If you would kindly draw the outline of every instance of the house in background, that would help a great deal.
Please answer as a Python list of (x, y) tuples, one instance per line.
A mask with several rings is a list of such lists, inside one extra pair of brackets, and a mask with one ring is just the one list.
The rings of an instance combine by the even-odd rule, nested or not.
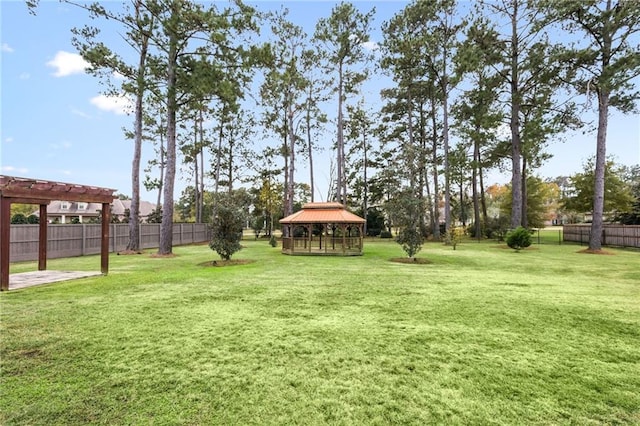
[[(52, 201), (47, 207), (47, 221), (50, 223), (86, 223), (97, 222), (102, 208), (102, 204), (96, 203), (61, 201)], [(131, 200), (126, 200), (114, 199), (111, 208), (112, 218), (116, 218), (120, 221), (127, 220), (131, 204)], [(139, 207), (139, 216), (141, 222), (147, 222), (147, 218), (156, 208), (155, 204), (141, 200)], [(37, 211), (33, 213), (38, 216), (40, 212)]]

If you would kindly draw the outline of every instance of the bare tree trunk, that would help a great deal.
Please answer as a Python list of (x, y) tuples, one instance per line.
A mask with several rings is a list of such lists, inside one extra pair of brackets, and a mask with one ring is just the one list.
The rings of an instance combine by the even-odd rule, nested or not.
[(522, 219), (522, 227), (528, 227), (527, 208), (527, 196), (528, 198), (526, 182), (527, 176), (527, 161), (526, 156), (522, 156), (522, 174), (521, 178), (522, 198), (522, 213), (521, 211)]
[(177, 36), (171, 33), (169, 43), (169, 49), (167, 73), (167, 157), (166, 172), (164, 186), (162, 218), (158, 254), (163, 255), (167, 255), (172, 254), (174, 189), (176, 167), (176, 113), (177, 109), (176, 92), (176, 87), (177, 77), (176, 73), (177, 61)]
[[(451, 206), (450, 181), (449, 158), (449, 136), (448, 113), (448, 95), (447, 90), (446, 75), (443, 77), (445, 82), (443, 84), (443, 137), (445, 184), (444, 204), (445, 224), (445, 229), (447, 233), (451, 226)], [(445, 64), (445, 70), (443, 70), (446, 74), (446, 61)]]
[(406, 167), (409, 172), (409, 185), (412, 190), (417, 192), (416, 187), (415, 149), (414, 143), (413, 120), (413, 102), (412, 98), (411, 87), (407, 87), (407, 127), (409, 148), (404, 151), (408, 153), (407, 165)]
[(222, 150), (222, 147), (224, 135), (224, 127), (226, 120), (226, 112), (224, 105), (221, 113), (220, 124), (218, 135), (218, 142), (216, 158), (215, 178), (214, 187), (214, 193), (217, 195), (219, 191)]
[(195, 222), (200, 224), (199, 207), (200, 198), (199, 189), (199, 174), (198, 151), (198, 122), (197, 117), (194, 121), (194, 147), (193, 151), (194, 173), (194, 192)]
[(311, 132), (311, 104), (313, 85), (309, 83), (309, 98), (306, 113), (306, 122), (307, 144), (308, 154), (309, 168), (309, 172), (311, 192), (311, 202), (314, 202), (315, 185), (314, 181), (313, 158), (313, 146)]
[(599, 87), (598, 98), (598, 119), (597, 142), (595, 172), (595, 178), (593, 208), (592, 217), (591, 231), (589, 239), (589, 250), (599, 251), (602, 247), (602, 240), (605, 184), (606, 146), (606, 141), (608, 122), (608, 111), (610, 94), (608, 90)]
[[(126, 250), (133, 251), (140, 251), (139, 216), (140, 194), (140, 171), (142, 144), (143, 122), (143, 104), (145, 89), (146, 88), (145, 81), (146, 63), (148, 48), (148, 35), (143, 35), (141, 42), (136, 80), (135, 122), (134, 125), (134, 151), (131, 176), (132, 180), (132, 196), (129, 215), (129, 239)], [(135, 4), (136, 20), (140, 28), (140, 1), (138, 0)]]
[(460, 218), (463, 226), (466, 226), (466, 220), (464, 206), (464, 190), (463, 179), (464, 179), (462, 171), (461, 170), (460, 177), (459, 197), (460, 207)]
[(343, 73), (342, 64), (339, 64), (339, 71), (338, 94), (337, 141), (337, 192), (336, 201), (346, 205), (346, 187), (344, 183), (344, 147), (343, 124), (343, 99), (344, 95), (343, 80)]
[(198, 158), (195, 159), (196, 163), (199, 159), (200, 163), (200, 185), (198, 190), (197, 188), (197, 193), (199, 194), (199, 198), (196, 206), (197, 212), (196, 214), (197, 218), (196, 222), (201, 223), (203, 222), (204, 200), (204, 175), (205, 177), (204, 169), (204, 148), (205, 144), (204, 141), (203, 118), (203, 113), (201, 109), (199, 112), (199, 126), (200, 142), (198, 150)]
[(511, 227), (516, 228), (522, 224), (522, 188), (521, 165), (521, 152), (520, 123), (519, 119), (520, 107), (518, 60), (519, 49), (517, 27), (518, 23), (517, 19), (518, 13), (518, 0), (513, 2), (514, 10), (511, 20), (512, 27), (511, 48), (511, 112), (510, 125), (511, 135), (512, 177), (511, 181), (512, 187), (512, 204)]
[(289, 150), (289, 165), (287, 191), (287, 204), (285, 208), (285, 217), (293, 213), (293, 208), (294, 190), (295, 184), (294, 180), (295, 170), (295, 144), (294, 121), (294, 113), (292, 103), (292, 99), (288, 104), (288, 116)]
[(427, 169), (427, 145), (426, 124), (426, 120), (424, 106), (424, 101), (421, 101), (419, 113), (420, 115), (420, 146), (419, 177), (420, 197), (424, 200), (426, 190), (426, 205), (429, 216), (429, 223), (428, 227), (424, 217), (422, 217), (422, 225), (433, 232), (434, 226), (434, 214), (433, 203), (431, 196), (429, 181), (429, 173)]
[(160, 139), (160, 160), (159, 165), (160, 171), (158, 191), (157, 201), (156, 208), (159, 208), (162, 204), (162, 196), (164, 185), (165, 160), (165, 146), (164, 142), (165, 130), (162, 124), (162, 120), (161, 119), (160, 131), (159, 135)]
[(363, 177), (364, 183), (363, 190), (363, 213), (365, 221), (364, 226), (364, 235), (367, 236), (367, 229), (368, 207), (368, 177), (367, 173), (368, 165), (368, 150), (366, 138), (367, 126), (364, 126), (363, 133)]
[(132, 196), (129, 215), (129, 239), (126, 250), (131, 251), (139, 251), (140, 247), (139, 221), (140, 189), (140, 170), (142, 141), (143, 123), (143, 100), (144, 82), (139, 80), (144, 79), (144, 64), (145, 60), (142, 55), (146, 58), (146, 50), (140, 53), (140, 62), (139, 66), (143, 68), (138, 70), (138, 85), (137, 89), (135, 110), (134, 151), (131, 174), (132, 182)]
[(480, 197), (480, 201), (482, 213), (482, 220), (484, 225), (486, 226), (488, 219), (487, 207), (485, 193), (484, 183), (483, 170), (481, 166), (479, 166), (479, 173)]
[(432, 131), (433, 153), (433, 170), (434, 192), (434, 226), (433, 230), (434, 240), (440, 240), (440, 223), (439, 200), (438, 164), (438, 157), (437, 153), (438, 145), (437, 124), (436, 109), (436, 103), (435, 96), (431, 95), (431, 100), (432, 112), (431, 110), (432, 122)]
[[(479, 200), (478, 187), (477, 189), (478, 181), (478, 170), (480, 162), (480, 144), (478, 140), (474, 140), (474, 148), (472, 168), (472, 195), (473, 199), (474, 219), (474, 230), (475, 236), (478, 240), (481, 239), (481, 225)], [(478, 133), (479, 129), (476, 129), (476, 133)]]
[(233, 190), (233, 173), (234, 151), (234, 141), (235, 135), (233, 126), (230, 130), (228, 145), (229, 152), (228, 163), (227, 175), (228, 183), (228, 193), (231, 194)]

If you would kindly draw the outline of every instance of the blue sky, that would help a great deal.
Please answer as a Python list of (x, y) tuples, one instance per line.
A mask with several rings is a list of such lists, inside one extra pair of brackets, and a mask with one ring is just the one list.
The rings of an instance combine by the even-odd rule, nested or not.
[[(119, 105), (101, 95), (104, 88), (96, 78), (85, 73), (72, 45), (70, 29), (89, 22), (84, 10), (57, 2), (42, 0), (36, 16), (30, 15), (22, 1), (0, 1), (1, 30), (0, 141), (0, 165), (2, 174), (108, 187), (130, 195), (132, 142), (123, 137), (122, 127), (131, 127), (132, 117), (123, 113)], [(550, 144), (548, 151), (555, 156), (536, 172), (544, 177), (572, 174), (580, 170), (584, 160), (595, 152), (595, 132), (565, 134), (566, 142)], [(640, 163), (640, 116), (623, 114), (613, 111), (609, 123), (608, 150), (621, 163), (631, 165)], [(318, 18), (328, 16), (335, 2), (284, 2), (291, 11), (291, 19), (311, 33)], [(402, 1), (354, 2), (364, 12), (376, 6), (374, 41), (380, 41), (379, 26), (405, 5)], [(375, 111), (378, 88), (385, 84), (385, 79), (377, 77), (364, 88), (365, 94), (375, 104), (368, 106)], [(104, 39), (122, 43), (116, 27), (103, 27)], [(256, 3), (260, 9), (280, 9), (281, 2), (264, 1)], [(187, 182), (187, 177), (179, 174), (176, 183), (176, 199)], [(508, 176), (492, 173), (488, 183), (507, 183)], [(327, 147), (318, 161), (327, 161), (331, 135), (323, 143)], [(321, 186), (326, 185), (327, 173), (320, 170), (317, 177)], [(142, 199), (155, 201), (156, 193), (148, 193), (143, 189)], [(151, 157), (151, 146), (145, 146), (144, 160)], [(298, 172), (301, 180), (306, 180), (306, 173), (301, 165)], [(595, 114), (587, 114), (587, 118), (595, 119)]]

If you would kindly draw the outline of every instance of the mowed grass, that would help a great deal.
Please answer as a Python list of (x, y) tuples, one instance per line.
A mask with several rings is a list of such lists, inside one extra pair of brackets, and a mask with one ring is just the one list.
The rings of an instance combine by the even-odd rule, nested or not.
[[(255, 261), (245, 265), (212, 268), (201, 265), (217, 257), (206, 245), (174, 248), (176, 257), (160, 259), (148, 256), (111, 256), (110, 275), (32, 288), (1, 294), (1, 357), (0, 424), (338, 424), (640, 424), (640, 252), (610, 249), (611, 255), (580, 254), (578, 245), (537, 245), (517, 253), (494, 242), (465, 242), (456, 249), (435, 243), (426, 244), (418, 256), (433, 261), (426, 265), (401, 264), (388, 261), (403, 254), (400, 246), (390, 241), (366, 242), (365, 256), (348, 258), (284, 256), (264, 242), (245, 241), (245, 248), (234, 257)], [(99, 269), (98, 257), (49, 260), (48, 269)], [(35, 268), (34, 264), (14, 264), (11, 272)]]

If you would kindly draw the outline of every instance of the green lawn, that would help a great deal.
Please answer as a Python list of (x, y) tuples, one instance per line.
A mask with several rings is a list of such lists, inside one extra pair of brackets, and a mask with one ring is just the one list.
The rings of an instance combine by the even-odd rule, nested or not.
[[(235, 258), (255, 260), (249, 264), (219, 268), (201, 265), (217, 256), (205, 245), (175, 248), (176, 258), (165, 259), (138, 256), (111, 256), (110, 275), (0, 294), (1, 350), (0, 424), (304, 424), (640, 424), (640, 252), (611, 249), (612, 255), (580, 254), (578, 245), (536, 245), (518, 253), (493, 243), (464, 242), (456, 250), (431, 242), (418, 255), (433, 262), (426, 265), (401, 264), (388, 261), (403, 254), (399, 246), (391, 241), (367, 242), (364, 256), (345, 258), (284, 256), (264, 242), (247, 241)], [(49, 260), (48, 269), (99, 269), (98, 257)], [(12, 273), (36, 268), (32, 263), (12, 265)]]

